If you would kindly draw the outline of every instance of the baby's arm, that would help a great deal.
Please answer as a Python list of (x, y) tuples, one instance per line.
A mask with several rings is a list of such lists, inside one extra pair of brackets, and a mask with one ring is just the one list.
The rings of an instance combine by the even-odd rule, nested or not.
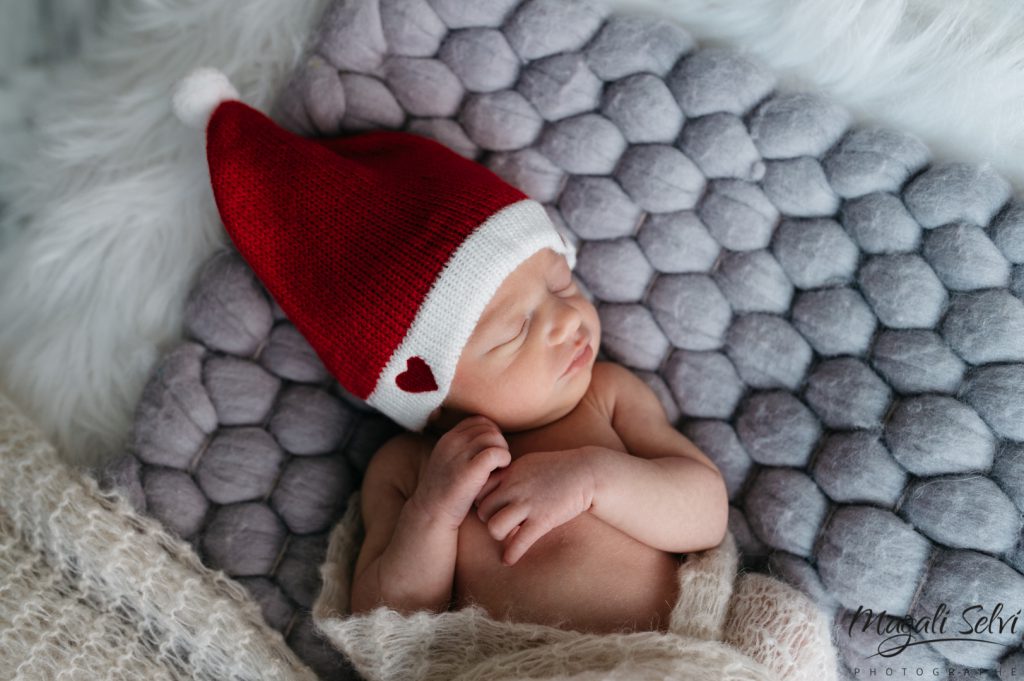
[(371, 459), (362, 484), (361, 505), (365, 536), (355, 567), (350, 608), (353, 613), (366, 611), (383, 604), (400, 611), (428, 610), (437, 611), (445, 610), (450, 599), (458, 530), (435, 523), (416, 503), (409, 503), (416, 484), (420, 443), (411, 435), (403, 433), (389, 440)]
[(566, 450), (526, 452), (506, 469), (495, 473), (482, 489), (478, 501), (478, 515), (496, 541), (506, 542), (503, 559), (509, 566), (516, 563), (542, 535), (586, 511), (636, 539), (662, 551), (681, 553), (703, 550), (720, 544), (727, 528), (728, 500), (724, 482), (716, 466), (694, 445), (668, 422), (663, 407), (651, 389), (624, 367), (602, 362), (594, 364), (592, 388), (628, 453), (594, 444)]
[(475, 497), (493, 469), (508, 465), (511, 457), (501, 432), (494, 423), (481, 415), (464, 420), (439, 439), (429, 456), (421, 478), (415, 473), (419, 468), (421, 445), (413, 435), (404, 434), (391, 439), (372, 459), (363, 484), (363, 518), (366, 534), (354, 572), (351, 609), (354, 614), (384, 605), (400, 611), (430, 610), (436, 612), (447, 610), (451, 599), (457, 549), (458, 531)]
[(653, 547), (672, 552), (685, 553), (717, 546), (724, 538), (728, 519), (728, 496), (721, 473), (705, 454), (668, 422), (662, 405), (651, 389), (629, 370), (618, 365), (602, 363), (602, 380), (607, 382), (613, 427), (630, 454), (602, 447), (592, 447), (594, 490), (590, 512), (616, 528)]

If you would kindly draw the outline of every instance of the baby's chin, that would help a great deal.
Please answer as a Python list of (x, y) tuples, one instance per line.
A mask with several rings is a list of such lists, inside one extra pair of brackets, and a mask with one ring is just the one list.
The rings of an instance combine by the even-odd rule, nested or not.
[[(592, 378), (593, 362), (589, 366), (585, 367), (575, 379), (561, 387), (562, 394), (547, 400), (548, 404), (540, 405), (526, 413), (490, 412), (478, 412), (494, 421), (502, 432), (512, 433), (531, 430), (552, 424), (568, 416), (579, 406), (589, 389)], [(453, 409), (447, 405), (443, 405), (436, 415), (432, 415), (425, 429), (437, 433), (445, 433), (464, 419), (474, 415), (458, 409)]]
[(511, 419), (494, 418), (495, 422), (499, 424), (503, 432), (517, 432), (539, 428), (556, 422), (570, 415), (580, 404), (585, 396), (590, 383), (590, 370), (588, 366), (586, 377), (580, 376), (578, 383), (583, 389), (576, 388), (571, 394), (569, 398), (561, 402), (556, 406), (538, 410), (527, 416), (521, 416)]
[(503, 432), (518, 432), (537, 429), (554, 423), (560, 420), (572, 412), (576, 405), (566, 410), (554, 410), (537, 415), (536, 417), (525, 422), (521, 421), (508, 424), (507, 427), (502, 427)]

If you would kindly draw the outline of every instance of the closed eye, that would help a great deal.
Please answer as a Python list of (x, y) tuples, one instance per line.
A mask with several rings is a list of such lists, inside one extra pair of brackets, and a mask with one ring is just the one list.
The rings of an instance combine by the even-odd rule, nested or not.
[(508, 345), (522, 336), (529, 323), (529, 317), (525, 317), (522, 325), (520, 328), (518, 333), (507, 341), (500, 345)]

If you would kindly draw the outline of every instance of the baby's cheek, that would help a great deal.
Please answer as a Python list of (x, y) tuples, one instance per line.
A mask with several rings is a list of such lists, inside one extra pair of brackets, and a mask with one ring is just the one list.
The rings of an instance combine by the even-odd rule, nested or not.
[(593, 305), (587, 305), (587, 315), (589, 319), (590, 327), (593, 333), (593, 337), (595, 341), (595, 349), (600, 343), (602, 332), (602, 328), (599, 315)]

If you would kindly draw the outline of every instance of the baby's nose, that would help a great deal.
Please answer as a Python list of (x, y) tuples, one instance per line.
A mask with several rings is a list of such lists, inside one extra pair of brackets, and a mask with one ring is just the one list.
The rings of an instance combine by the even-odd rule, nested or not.
[(556, 305), (550, 336), (552, 344), (561, 344), (565, 342), (574, 342), (584, 317), (577, 308), (563, 301), (559, 300)]

